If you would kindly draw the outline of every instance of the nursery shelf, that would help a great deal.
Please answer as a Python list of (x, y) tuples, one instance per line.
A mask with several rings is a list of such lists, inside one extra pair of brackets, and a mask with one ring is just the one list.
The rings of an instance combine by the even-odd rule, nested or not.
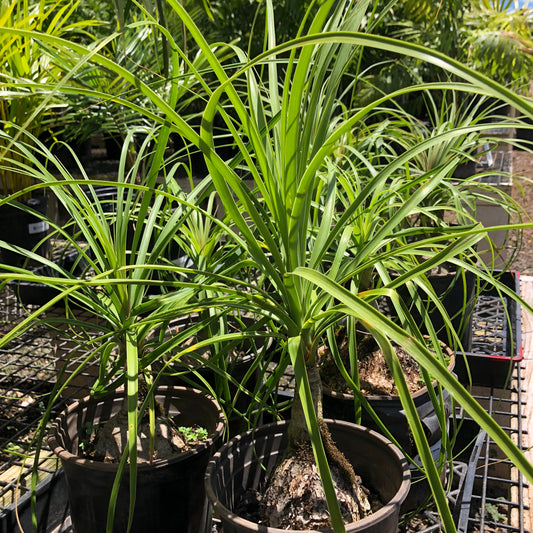
[[(475, 441), (466, 478), (464, 491), (456, 511), (458, 518), (458, 533), (492, 533), (507, 532), (526, 533), (530, 530), (525, 525), (525, 515), (530, 510), (524, 499), (524, 492), (528, 487), (523, 477), (484, 431), (480, 431)], [(526, 445), (525, 441), (526, 434), (523, 413), (525, 405), (524, 375), (525, 369), (522, 363), (515, 364), (510, 387), (504, 390), (491, 387), (475, 386), (472, 391), (474, 396), (491, 416), (521, 449)]]
[[(62, 330), (58, 316), (49, 315), (55, 320), (53, 329), (42, 326), (27, 332), (0, 352), (0, 533), (19, 532), (15, 517), (16, 499), (18, 503), (20, 519), (24, 531), (31, 531), (29, 496), (31, 459), (26, 461), (18, 482), (23, 462), (21, 451), (31, 456), (34, 451), (31, 442), (48, 399), (58, 379), (65, 355), (74, 361), (74, 352), (79, 357), (87, 357), (88, 351), (84, 345), (88, 339), (78, 337), (74, 330)], [(468, 438), (471, 444), (468, 450), (453, 466), (461, 485), (450, 497), (460, 533), (529, 533), (523, 521), (528, 510), (522, 495), (527, 487), (521, 476), (491, 440), (476, 427)], [(503, 360), (512, 373), (506, 389), (491, 383), (482, 384), (477, 379), (471, 391), (490, 414), (520, 446), (525, 436), (523, 414), (525, 398), (523, 381), (524, 369), (520, 350), (513, 348), (520, 345), (520, 312), (510, 303), (496, 304), (495, 295), (488, 291), (482, 295), (474, 310), (473, 346), (467, 357), (490, 356), (499, 363)], [(44, 449), (37, 469), (39, 482), (37, 493), (39, 524), (46, 524), (43, 533), (70, 533), (64, 480), (56, 460)], [(4, 288), (0, 293), (0, 335), (7, 334), (29, 311), (36, 311), (38, 307), (21, 305), (11, 288)], [(57, 410), (77, 398), (86, 394), (93, 378), (90, 370), (69, 386), (68, 395), (57, 406)], [(403, 529), (406, 533), (439, 531), (438, 517), (429, 514), (424, 529)], [(513, 274), (505, 283), (519, 291), (518, 277)], [(292, 375), (285, 376), (285, 394), (293, 391)], [(73, 369), (66, 367), (67, 376)]]

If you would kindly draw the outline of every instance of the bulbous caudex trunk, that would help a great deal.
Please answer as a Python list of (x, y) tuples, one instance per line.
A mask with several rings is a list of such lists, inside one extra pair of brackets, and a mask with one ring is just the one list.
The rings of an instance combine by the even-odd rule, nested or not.
[[(358, 485), (357, 477), (352, 466), (336, 446), (326, 425), (323, 420), (322, 401), (322, 383), (317, 363), (307, 367), (308, 373), (308, 378), (312, 395), (313, 405), (317, 416), (320, 433), (327, 457), (329, 463), (334, 465), (339, 468), (343, 476), (353, 485)], [(288, 430), (288, 453), (303, 446), (310, 446), (311, 442), (305, 417), (299, 394), (295, 394), (291, 412), (291, 419)]]
[[(261, 514), (265, 524), (283, 529), (317, 529), (334, 526), (335, 531), (344, 530), (343, 523), (350, 523), (365, 517), (371, 511), (368, 499), (351, 465), (335, 444), (327, 427), (323, 420), (322, 407), (322, 385), (316, 358), (312, 356), (305, 367), (297, 360), (297, 382), (302, 383), (301, 374), (305, 370), (309, 387), (308, 391), (316, 414), (317, 426), (308, 428), (305, 412), (298, 389), (294, 398), (288, 430), (288, 444), (279, 462), (270, 477), (261, 504)], [(330, 497), (327, 496), (321, 470), (313, 457), (312, 444), (309, 430), (319, 433), (325, 455), (326, 468), (329, 472)]]
[[(310, 443), (309, 433), (300, 396), (298, 389), (296, 389), (291, 410), (291, 419), (288, 430), (289, 440), (289, 448), (295, 448), (303, 444)], [(323, 419), (322, 400), (322, 384), (320, 375), (317, 363), (307, 366), (307, 374), (310, 387), (313, 406), (319, 422), (321, 424)]]

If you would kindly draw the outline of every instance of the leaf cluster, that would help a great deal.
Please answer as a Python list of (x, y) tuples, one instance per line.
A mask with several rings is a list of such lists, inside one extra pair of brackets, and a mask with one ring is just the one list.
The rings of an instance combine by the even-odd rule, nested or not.
[[(469, 181), (458, 183), (453, 174), (460, 164), (477, 157), (485, 144), (493, 142), (488, 130), (495, 125), (479, 121), (476, 113), (489, 97), (513, 105), (528, 116), (533, 116), (532, 102), (434, 49), (372, 33), (386, 14), (368, 0), (314, 3), (293, 40), (278, 39), (274, 2), (265, 1), (264, 51), (253, 57), (235, 44), (211, 44), (181, 1), (168, 0), (168, 5), (199, 52), (191, 58), (182, 41), (159, 19), (140, 6), (144, 18), (90, 46), (40, 32), (2, 27), (7, 36), (37, 37), (68, 66), (69, 79), (45, 84), (51, 96), (75, 93), (97, 104), (112, 103), (120, 113), (143, 116), (145, 136), (132, 160), (127, 158), (135, 131), (128, 128), (116, 181), (91, 179), (80, 164), (80, 178), (71, 174), (38, 138), (28, 142), (4, 132), (2, 136), (11, 152), (3, 152), (0, 167), (25, 173), (35, 183), (23, 192), (45, 190), (56, 197), (72, 219), (67, 227), (50, 221), (54, 234), (72, 243), (88, 266), (82, 278), (29, 250), (19, 252), (52, 268), (57, 276), (39, 276), (24, 268), (5, 267), (0, 280), (35, 280), (57, 289), (59, 294), (0, 340), (1, 347), (32, 325), (55, 304), (66, 300), (69, 323), (84, 326), (76, 317), (75, 305), (105, 319), (94, 348), (101, 366), (95, 394), (125, 385), (127, 393), (129, 425), (135, 429), (144, 410), (154, 410), (150, 394), (166, 369), (190, 354), (199, 365), (207, 365), (261, 409), (266, 408), (286, 367), (293, 365), (297, 386), (291, 421), (292, 436), (310, 438), (323, 481), (335, 531), (343, 530), (320, 433), (320, 386), (316, 384), (317, 348), (332, 327), (348, 316), (377, 338), (394, 376), (433, 494), (448, 531), (453, 531), (453, 522), (427, 440), (392, 349), (392, 341), (409, 350), (427, 375), (437, 379), (531, 479), (533, 471), (523, 455), (448, 370), (439, 339), (419, 299), (423, 325), (414, 321), (398, 289), (427, 294), (446, 318), (450, 341), (458, 339), (425, 274), (445, 262), (475, 273), (481, 283), (492, 282), (503, 295), (514, 297), (483, 265), (475, 246), (488, 232), (475, 218), (476, 201), (492, 192)], [(366, 104), (346, 97), (366, 75), (360, 59), (369, 51), (407, 57), (463, 81), (413, 84), (386, 93)], [(244, 338), (254, 342), (265, 336), (273, 337), (280, 355), (272, 373), (266, 372), (271, 356), (261, 352), (254, 366), (265, 378), (263, 390), (246, 391), (226, 371), (228, 348)], [(143, 71), (107, 53), (129, 32), (145, 30), (163, 36), (168, 44), (168, 75)], [(429, 123), (406, 112), (401, 101), (418, 94), (427, 105)], [(97, 185), (116, 188), (112, 211), (106, 212), (98, 198)], [(255, 325), (243, 331), (228, 329), (228, 316), (251, 317)], [(201, 319), (186, 330), (173, 330), (172, 319), (195, 314)], [(132, 471), (130, 491), (135, 496), (135, 431), (131, 432), (128, 453)], [(223, 354), (214, 364), (198, 355), (198, 349), (211, 346)], [(383, 315), (377, 305), (380, 298), (390, 299), (399, 319)], [(198, 179), (191, 155), (200, 151), (206, 170), (206, 179)], [(169, 156), (170, 136), (180, 137), (183, 149)], [(520, 211), (505, 194), (498, 197), (512, 213)], [(140, 394), (140, 375), (147, 381), (148, 394)], [(22, 192), (0, 200), (15, 205)], [(193, 116), (183, 112), (184, 102), (198, 110)], [(455, 105), (464, 96), (474, 96), (467, 104)], [(420, 326), (428, 329), (430, 349)], [(221, 131), (228, 151), (221, 148)]]

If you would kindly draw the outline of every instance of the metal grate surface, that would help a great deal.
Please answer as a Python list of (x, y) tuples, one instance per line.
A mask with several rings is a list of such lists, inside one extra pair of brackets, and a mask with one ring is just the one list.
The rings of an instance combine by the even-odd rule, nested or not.
[[(71, 374), (79, 355), (87, 352), (79, 349), (87, 339), (76, 338), (76, 332), (69, 328), (61, 329), (58, 322), (53, 328), (40, 325), (24, 333), (0, 351), (0, 515), (12, 508), (15, 502), (25, 496), (30, 491), (32, 465), (35, 452), (34, 438), (59, 375), (67, 377)], [(38, 307), (21, 305), (11, 288), (4, 288), (0, 293), (0, 335), (4, 335), (17, 325), (28, 313), (36, 311)], [(88, 393), (89, 372), (84, 371), (66, 390), (62, 398), (55, 406), (52, 417), (69, 402)], [(42, 480), (58, 468), (57, 459), (46, 449), (41, 452), (37, 471), (37, 480)]]
[[(478, 435), (467, 476), (466, 485), (459, 511), (458, 533), (499, 533), (508, 532), (525, 533), (529, 531), (525, 526), (524, 519), (525, 511), (530, 510), (522, 496), (527, 485), (523, 477), (500, 449), (485, 432), (481, 431)], [(524, 445), (525, 434), (523, 415), (524, 401), (524, 368), (519, 364), (515, 364), (512, 385), (506, 390), (478, 386), (473, 389), (474, 396), (522, 450)]]

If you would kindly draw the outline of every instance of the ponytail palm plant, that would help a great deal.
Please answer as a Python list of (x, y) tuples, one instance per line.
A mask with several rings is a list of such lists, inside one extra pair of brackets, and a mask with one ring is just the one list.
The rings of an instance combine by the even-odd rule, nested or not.
[[(403, 224), (423, 210), (426, 196), (439, 187), (465, 156), (453, 151), (444, 160), (402, 187), (410, 187), (410, 195), (396, 194), (390, 183), (419, 154), (470, 131), (456, 128), (420, 142), (386, 165), (367, 168), (367, 179), (339, 212), (339, 197), (348, 193), (337, 165), (343, 138), (378, 106), (394, 105), (394, 97), (420, 89), (410, 87), (386, 96), (367, 107), (343, 114), (337, 89), (355, 55), (366, 41), (365, 36), (349, 31), (360, 28), (369, 4), (344, 2), (330, 13), (333, 3), (325, 1), (300, 41), (277, 47), (270, 22), (270, 49), (222, 84), (209, 101), (203, 119), (202, 139), (206, 148), (213, 147), (212, 122), (223, 94), (233, 104), (239, 127), (227, 116), (228, 128), (232, 130), (241, 155), (241, 162), (254, 182), (251, 192), (230, 166), (221, 162), (212, 149), (205, 152), (213, 182), (246, 250), (275, 289), (262, 303), (264, 311), (283, 327), (286, 360), (294, 366), (298, 391), (293, 407), (289, 436), (291, 444), (311, 440), (326, 492), (334, 528), (342, 532), (342, 520), (334, 501), (332, 484), (320, 435), (320, 382), (317, 376), (317, 348), (326, 329), (344, 313), (352, 314), (377, 339), (389, 362), (440, 512), (447, 529), (454, 528), (425, 437), (393, 352), (391, 340), (407, 349), (427, 373), (439, 379), (481, 422), (510, 451), (508, 439), (483, 413), (448, 371), (433, 331), (431, 351), (407, 314), (401, 328), (379, 313), (371, 303), (381, 295), (389, 296), (400, 311), (404, 310), (396, 289), (402, 284), (420, 279), (434, 266), (448, 260), (472, 269), (461, 257), (467, 249), (473, 256), (475, 243), (486, 233), (479, 224), (466, 224), (400, 249), (397, 245)], [(434, 64), (442, 60), (425, 50), (374, 37), (368, 44), (418, 56)], [(489, 91), (492, 84), (449, 61), (448, 68)], [(369, 269), (375, 269), (382, 279), (383, 286), (376, 288), (361, 283)], [(356, 257), (346, 271), (346, 251), (354, 242), (354, 234), (361, 238)], [(403, 261), (401, 275), (392, 281), (386, 264)], [(371, 207), (380, 201), (391, 209), (372, 219)], [(364, 216), (373, 230), (366, 234), (354, 230)], [(346, 151), (353, 162), (365, 162), (365, 155), (355, 149)], [(245, 79), (248, 90), (244, 98), (236, 91), (241, 78)], [(357, 280), (352, 292), (342, 286), (347, 277)], [(426, 259), (410, 270), (409, 256)], [(528, 469), (527, 461), (517, 455), (517, 462)], [(462, 91), (474, 92), (474, 86), (464, 84)], [(264, 78), (256, 74), (261, 64)], [(356, 164), (351, 172), (360, 172)]]
[[(44, 42), (68, 54), (81, 65), (89, 62), (115, 72), (153, 104), (149, 107), (137, 106), (133, 100), (107, 95), (115, 102), (133, 109), (176, 133), (203, 152), (213, 184), (225, 212), (227, 240), (240, 249), (241, 266), (253, 267), (260, 273), (259, 282), (244, 283), (229, 269), (206, 274), (199, 269), (194, 272), (201, 280), (183, 288), (215, 291), (219, 296), (214, 304), (251, 311), (273, 322), (283, 353), (275, 377), (291, 362), (297, 383), (290, 428), (290, 443), (310, 442), (321, 476), (334, 530), (340, 533), (344, 528), (321, 435), (321, 389), (317, 366), (317, 349), (328, 328), (345, 315), (352, 315), (379, 343), (390, 367), (446, 531), (454, 531), (454, 525), (424, 432), (392, 349), (392, 341), (408, 350), (427, 374), (438, 381), (493, 438), (523, 472), (533, 481), (533, 468), (507, 436), (448, 371), (436, 333), (430, 329), (429, 347), (408, 313), (396, 290), (403, 284), (424, 283), (424, 273), (446, 260), (473, 269), (463, 258), (487, 232), (480, 224), (466, 223), (417, 240), (406, 240), (421, 230), (406, 224), (421, 211), (425, 197), (440, 186), (445, 178), (464, 158), (453, 151), (435, 167), (407, 181), (410, 163), (427, 150), (466, 132), (455, 128), (416, 144), (391, 160), (375, 158), (375, 164), (364, 146), (346, 142), (376, 109), (395, 113), (395, 98), (431, 88), (485, 94), (513, 104), (525, 114), (533, 116), (532, 103), (450, 59), (426, 48), (373, 35), (367, 14), (372, 10), (371, 1), (323, 1), (312, 17), (305, 19), (295, 40), (277, 45), (272, 1), (267, 1), (266, 51), (252, 60), (242, 51), (234, 49), (239, 62), (227, 69), (179, 1), (168, 0), (210, 66), (210, 79), (218, 79), (214, 89), (191, 64), (187, 75), (195, 77), (205, 89), (207, 96), (200, 135), (175, 111), (175, 100), (166, 101), (136, 76), (93, 49), (48, 36)], [(416, 58), (465, 80), (461, 83), (407, 87), (360, 108), (345, 109), (339, 87), (346, 87), (345, 74), (353, 70), (367, 47)], [(237, 154), (230, 162), (221, 158), (216, 149), (213, 126), (216, 116), (221, 116), (236, 146)], [(113, 277), (116, 269), (106, 269), (100, 278), (104, 284), (138, 295), (138, 280)], [(391, 299), (401, 316), (401, 327), (379, 312), (374, 304), (381, 295)], [(127, 370), (130, 402), (135, 401), (136, 365)], [(512, 297), (517, 297), (483, 270), (478, 274)], [(171, 63), (177, 67), (184, 54), (173, 42)], [(172, 77), (173, 96), (180, 91), (180, 76)], [(158, 157), (163, 157), (165, 135), (157, 142)], [(144, 265), (132, 270), (147, 273), (158, 266)], [(150, 192), (156, 183), (155, 165), (150, 176)], [(391, 278), (388, 269), (392, 264), (401, 275)], [(154, 311), (150, 323), (163, 318)], [(372, 285), (367, 280), (377, 276), (380, 282)], [(172, 43), (172, 35), (159, 28)]]
[[(0, 134), (14, 156), (4, 156), (0, 161), (0, 168), (13, 168), (31, 178), (35, 184), (0, 200), (0, 206), (16, 200), (19, 196), (35, 191), (47, 191), (55, 196), (71, 219), (64, 225), (58, 225), (44, 214), (38, 215), (52, 227), (52, 236), (78, 253), (73, 270), (28, 250), (16, 249), (22, 254), (45, 267), (35, 271), (2, 264), (0, 288), (10, 281), (39, 284), (54, 289), (50, 299), (37, 309), (31, 309), (0, 341), (3, 347), (38, 323), (54, 330), (66, 326), (84, 340), (81, 353), (76, 355), (82, 362), (75, 370), (61, 371), (39, 426), (34, 466), (36, 466), (53, 408), (61, 398), (61, 394), (91, 364), (98, 367), (97, 377), (90, 391), (91, 397), (102, 398), (119, 388), (126, 390), (123, 412), (127, 412), (128, 438), (121, 457), (108, 516), (108, 531), (112, 531), (116, 499), (122, 474), (127, 469), (130, 475), (130, 520), (135, 506), (138, 444), (137, 439), (141, 422), (147, 418), (150, 422), (150, 458), (154, 457), (155, 422), (162, 410), (156, 405), (154, 394), (163, 368), (194, 349), (213, 344), (210, 338), (191, 348), (186, 341), (201, 324), (163, 339), (154, 336), (154, 332), (178, 317), (216, 308), (216, 293), (214, 288), (207, 297), (202, 287), (208, 284), (209, 272), (194, 272), (179, 265), (179, 257), (171, 254), (180, 246), (179, 233), (188, 234), (191, 220), (199, 217), (195, 212), (208, 192), (208, 183), (204, 182), (187, 194), (176, 185), (174, 174), (178, 166), (166, 167), (166, 178), (161, 179), (162, 155), (168, 138), (169, 128), (155, 129), (142, 145), (134, 165), (130, 168), (127, 162), (130, 139), (126, 139), (116, 181), (90, 179), (80, 164), (75, 178), (38, 139), (27, 133), (30, 142)], [(241, 339), (245, 333), (236, 334), (219, 329), (218, 345)], [(102, 186), (116, 190), (116, 200), (99, 199), (97, 189)], [(220, 252), (218, 270), (225, 275), (225, 256)], [(224, 376), (224, 369), (209, 361), (203, 361), (204, 367), (213, 364), (217, 373)], [(149, 148), (153, 139), (162, 142), (153, 154)], [(0, 247), (13, 247), (0, 241)], [(216, 319), (225, 314), (219, 311)]]
[[(485, 232), (478, 224), (464, 225), (401, 249), (397, 247), (399, 229), (421, 210), (426, 196), (439, 187), (464, 157), (455, 151), (433, 169), (418, 176), (410, 195), (398, 195), (389, 184), (418, 154), (462, 134), (459, 128), (423, 141), (382, 167), (367, 168), (367, 180), (340, 212), (339, 197), (347, 193), (336, 159), (344, 137), (378, 106), (393, 105), (395, 97), (419, 89), (411, 87), (386, 96), (367, 107), (343, 114), (337, 90), (349, 65), (366, 38), (351, 32), (360, 28), (369, 4), (345, 2), (340, 5), (325, 1), (299, 41), (275, 47), (272, 10), (269, 19), (270, 49), (228, 79), (214, 66), (223, 82), (211, 97), (203, 116), (202, 139), (211, 176), (225, 208), (239, 232), (238, 239), (274, 289), (261, 300), (262, 309), (282, 327), (286, 359), (294, 366), (297, 387), (288, 440), (293, 446), (310, 438), (324, 485), (334, 528), (342, 531), (342, 520), (334, 500), (332, 483), (320, 434), (320, 381), (317, 375), (317, 348), (326, 329), (344, 313), (352, 314), (375, 337), (388, 359), (439, 509), (448, 530), (454, 529), (431, 454), (393, 352), (391, 340), (407, 349), (430, 376), (437, 377), (479, 417), (482, 412), (449, 373), (433, 331), (431, 352), (416, 327), (406, 314), (403, 329), (376, 311), (372, 301), (386, 294), (400, 311), (404, 310), (396, 289), (402, 284), (418, 279), (433, 267), (447, 260), (473, 267), (462, 260), (460, 254), (472, 249)], [(231, 101), (237, 120), (225, 116), (240, 151), (240, 164), (246, 168), (254, 185), (250, 190), (230, 165), (222, 163), (213, 149), (212, 124), (223, 95)], [(369, 39), (373, 45), (419, 56), (430, 61), (435, 57), (418, 48), (383, 39)], [(355, 232), (361, 239), (356, 256), (349, 269), (345, 269), (347, 251), (354, 239), (354, 229), (363, 218), (375, 225), (370, 233)], [(378, 272), (385, 286), (375, 288), (359, 283), (371, 268)], [(403, 261), (402, 275), (392, 280), (387, 270), (388, 263)], [(449, 70), (459, 71), (470, 81), (485, 81), (450, 61)], [(382, 210), (371, 222), (371, 207), (388, 201), (389, 211)], [(491, 420), (484, 421), (501, 442), (509, 443)], [(355, 148), (346, 157), (360, 163), (366, 157)], [(409, 255), (428, 258), (410, 270)], [(341, 286), (348, 277), (357, 281), (351, 292)], [(246, 81), (247, 95), (238, 94), (241, 79)], [(202, 43), (202, 36), (193, 28), (190, 33)], [(473, 86), (464, 86), (463, 91), (473, 91)]]

